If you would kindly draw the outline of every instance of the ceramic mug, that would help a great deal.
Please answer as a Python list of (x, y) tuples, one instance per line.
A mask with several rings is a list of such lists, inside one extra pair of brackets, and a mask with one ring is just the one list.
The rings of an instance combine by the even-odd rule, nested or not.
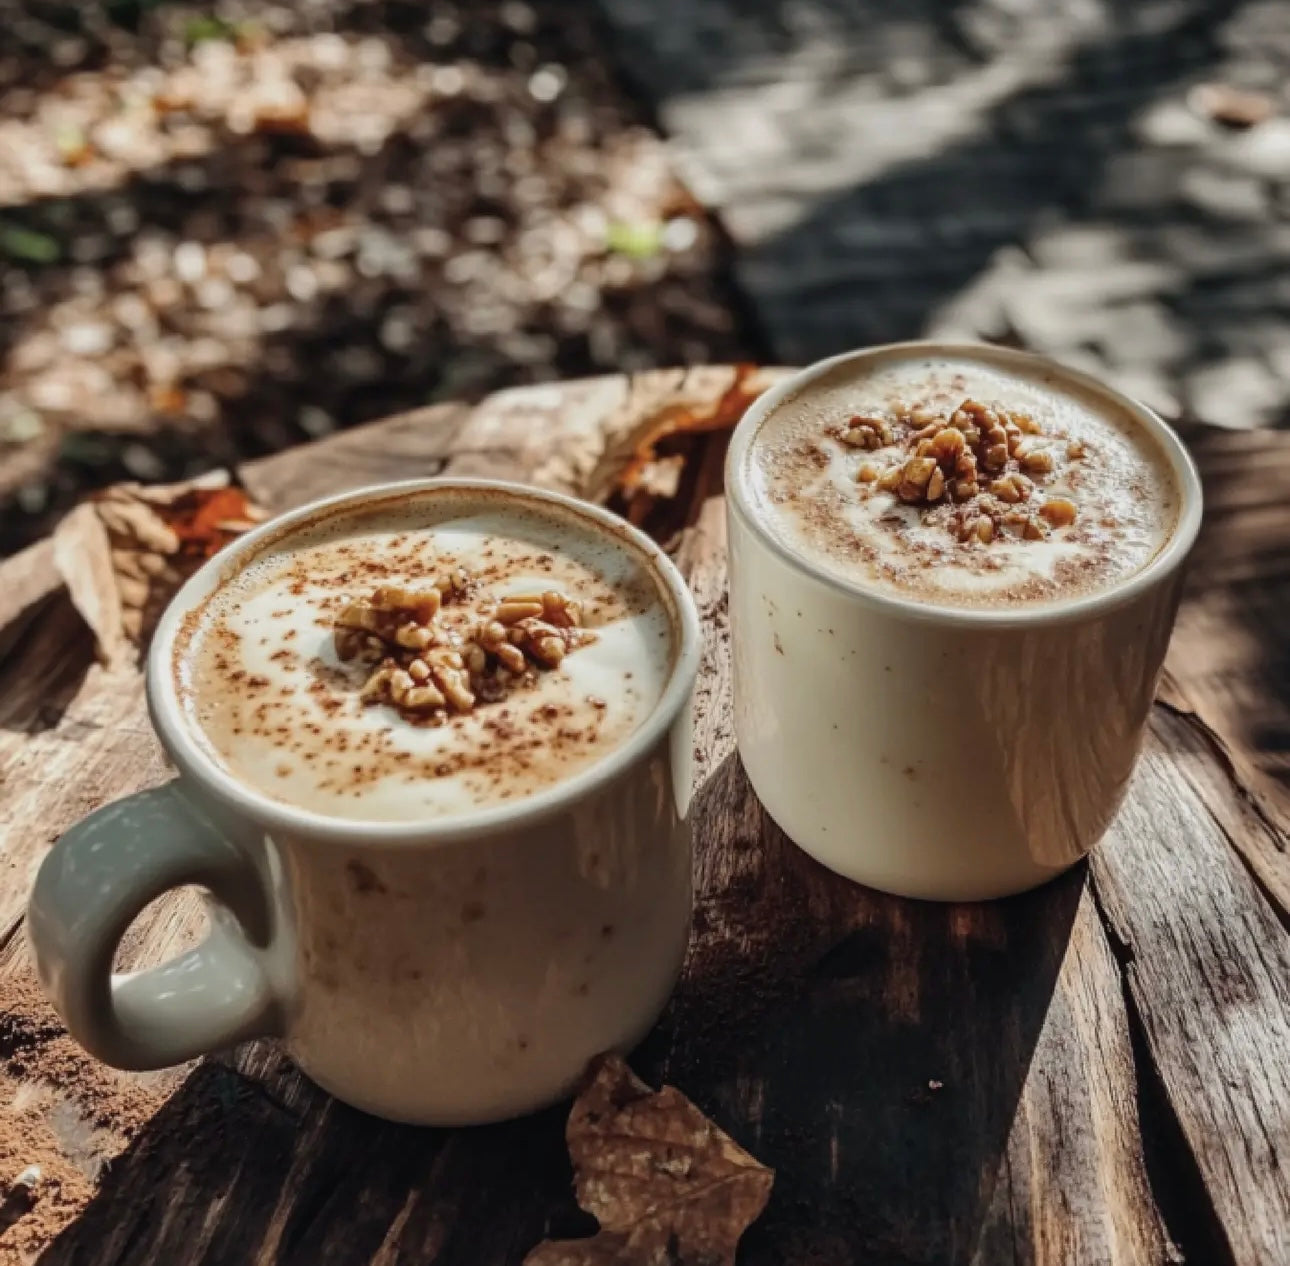
[[(651, 1027), (674, 986), (686, 945), (691, 908), (691, 847), (687, 821), (692, 769), (690, 704), (700, 651), (699, 621), (685, 582), (656, 544), (606, 511), (555, 494), (476, 480), (431, 481), (359, 491), (314, 503), (260, 527), (224, 550), (185, 584), (159, 623), (147, 663), (147, 691), (153, 726), (180, 774), (173, 782), (108, 805), (69, 830), (44, 859), (30, 899), (28, 923), (40, 977), (74, 1039), (107, 1063), (130, 1069), (162, 1068), (254, 1036), (279, 1036), (302, 1070), (335, 1096), (379, 1116), (416, 1123), (468, 1124), (523, 1114), (565, 1096), (595, 1053), (632, 1047)], [(175, 696), (175, 643), (184, 617), (271, 540), (275, 545), (326, 513), (390, 499), (433, 498), (438, 490), (504, 492), (521, 503), (565, 513), (643, 559), (671, 616), (676, 646), (670, 676), (656, 708), (624, 742), (581, 772), (524, 800), (490, 806), (452, 822), (361, 823), (326, 817), (266, 798), (215, 764), (189, 730)], [(157, 896), (185, 884), (202, 885), (210, 895), (210, 934), (199, 947), (161, 966), (123, 977), (112, 973), (113, 954), (130, 921)]]
[[(757, 399), (735, 431), (726, 468), (736, 738), (752, 786), (776, 823), (804, 850), (841, 875), (894, 894), (941, 900), (989, 899), (1035, 887), (1070, 867), (1102, 836), (1121, 802), (1136, 760), (1177, 609), (1185, 562), (1201, 521), (1201, 485), (1194, 465), (1179, 439), (1154, 413), (1086, 375), (1007, 349), (926, 343), (860, 350), (806, 368)], [(1170, 538), (1143, 569), (1100, 590), (1044, 607), (950, 608), (841, 581), (786, 545), (759, 519), (749, 477), (751, 452), (763, 421), (776, 407), (837, 367), (904, 353), (977, 358), (1005, 371), (1042, 369), (1130, 417), (1155, 440), (1181, 491), (1179, 517)]]

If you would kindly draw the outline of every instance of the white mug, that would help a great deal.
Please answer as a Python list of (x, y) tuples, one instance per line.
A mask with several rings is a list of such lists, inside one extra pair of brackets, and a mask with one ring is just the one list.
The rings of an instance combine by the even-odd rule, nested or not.
[(1143, 569), (1107, 587), (1055, 606), (954, 609), (839, 580), (784, 544), (758, 519), (749, 481), (750, 449), (768, 413), (840, 366), (907, 350), (922, 355), (979, 358), (1005, 371), (1034, 372), (1038, 358), (1002, 348), (927, 343), (854, 351), (809, 367), (764, 394), (749, 409), (732, 438), (726, 472), (736, 738), (751, 784), (773, 819), (804, 850), (841, 875), (894, 894), (944, 901), (1000, 897), (1039, 885), (1077, 862), (1105, 832), (1124, 795), (1136, 760), (1177, 609), (1185, 560), (1201, 524), (1201, 485), (1194, 465), (1179, 439), (1154, 413), (1083, 374), (1041, 361), (1044, 373), (1063, 378), (1129, 416), (1156, 440), (1181, 490), (1181, 508), (1172, 536)]
[[(276, 1036), (316, 1083), (359, 1109), (406, 1122), (452, 1125), (497, 1120), (539, 1108), (568, 1094), (592, 1055), (637, 1044), (660, 1014), (680, 970), (691, 913), (691, 696), (701, 650), (697, 612), (684, 582), (657, 545), (607, 512), (555, 494), (476, 480), (431, 481), (364, 490), (314, 503), (262, 526), (227, 548), (187, 582), (164, 614), (150, 650), (146, 682), (153, 725), (180, 775), (172, 783), (110, 804), (68, 831), (45, 858), (30, 898), (28, 923), (40, 977), (73, 1037), (104, 1062), (134, 1070), (172, 1065), (251, 1036)], [(268, 539), (278, 540), (324, 511), (480, 488), (569, 513), (645, 561), (670, 612), (677, 644), (669, 679), (657, 707), (623, 744), (575, 775), (522, 801), (485, 808), (454, 827), (427, 821), (365, 824), (324, 817), (265, 797), (215, 764), (190, 732), (177, 701), (172, 663), (183, 619)], [(185, 883), (203, 885), (210, 893), (211, 932), (199, 947), (159, 967), (122, 977), (112, 974), (113, 952), (131, 920), (154, 898)]]

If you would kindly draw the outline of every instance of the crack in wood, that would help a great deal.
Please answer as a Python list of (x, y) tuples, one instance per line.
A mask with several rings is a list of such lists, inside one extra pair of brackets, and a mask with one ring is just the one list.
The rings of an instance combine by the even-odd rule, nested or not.
[(1170, 1262), (1201, 1266), (1235, 1266), (1235, 1258), (1223, 1231), (1216, 1207), (1206, 1190), (1202, 1172), (1152, 1059), (1143, 1021), (1128, 980), (1135, 963), (1133, 948), (1104, 905), (1094, 876), (1089, 885), (1098, 919), (1117, 964), (1134, 1065), (1134, 1088), (1141, 1128), (1145, 1166), (1150, 1186), (1171, 1244)]
[(1211, 725), (1195, 709), (1157, 696), (1154, 705), (1192, 728), (1210, 750), (1227, 775), (1233, 790), (1259, 820), (1276, 848), (1283, 853), (1290, 851), (1290, 839), (1269, 815), (1261, 799), (1241, 778), (1228, 745)]

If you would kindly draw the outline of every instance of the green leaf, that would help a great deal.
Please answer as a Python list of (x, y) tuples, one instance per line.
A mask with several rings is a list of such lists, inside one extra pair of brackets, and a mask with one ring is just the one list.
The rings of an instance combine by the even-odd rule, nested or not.
[(658, 254), (663, 244), (663, 224), (656, 222), (633, 223), (623, 222), (610, 223), (607, 232), (607, 246), (610, 251), (635, 259), (648, 259)]
[(85, 133), (78, 127), (71, 125), (59, 126), (55, 131), (54, 136), (55, 144), (61, 156), (65, 158), (71, 158), (81, 154), (86, 149), (87, 139)]
[(234, 40), (237, 35), (237, 29), (235, 25), (215, 15), (207, 15), (194, 18), (186, 22), (183, 31), (184, 39), (188, 46), (192, 47), (203, 42), (221, 40)]
[(46, 264), (57, 262), (61, 256), (61, 249), (57, 240), (48, 235), (19, 225), (0, 223), (0, 253), (25, 263)]

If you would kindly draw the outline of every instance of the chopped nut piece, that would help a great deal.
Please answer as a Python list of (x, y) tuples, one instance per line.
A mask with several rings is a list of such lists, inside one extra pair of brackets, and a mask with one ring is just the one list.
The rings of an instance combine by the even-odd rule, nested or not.
[(992, 481), (989, 487), (991, 493), (1005, 503), (1013, 504), (1029, 498), (1032, 488), (1031, 482), (1023, 476), (1014, 474), (1002, 476)]
[(994, 524), (990, 516), (982, 515), (977, 520), (973, 529), (976, 539), (983, 543), (989, 543), (994, 537)]
[(470, 582), (469, 576), (463, 568), (458, 567), (437, 579), (435, 585), (444, 600), (464, 596), (469, 588)]
[(408, 622), (400, 626), (395, 630), (394, 639), (401, 646), (416, 650), (420, 650), (430, 645), (433, 640), (433, 632), (428, 626)]
[(1030, 517), (1023, 526), (1022, 534), (1025, 539), (1032, 540), (1044, 539), (1048, 534), (1047, 528), (1038, 518)]
[(474, 706), (475, 698), (469, 687), (469, 681), (463, 662), (460, 667), (444, 663), (431, 664), (431, 670), (435, 683), (443, 693), (448, 703), (457, 711), (462, 713), (470, 711)]
[(926, 497), (929, 502), (934, 502), (941, 498), (945, 490), (945, 477), (938, 465), (933, 471), (926, 488)]
[(923, 499), (933, 472), (938, 469), (935, 459), (928, 457), (915, 457), (908, 460), (904, 465), (901, 479), (896, 490), (899, 498), (908, 503), (913, 503)]
[(1063, 497), (1050, 497), (1039, 506), (1038, 512), (1048, 524), (1054, 527), (1066, 526), (1074, 522), (1077, 515), (1077, 507), (1072, 501)]
[(879, 469), (871, 463), (864, 463), (857, 472), (856, 478), (860, 482), (873, 482), (879, 477)]
[(948, 470), (954, 470), (958, 462), (964, 454), (966, 443), (963, 433), (955, 427), (948, 427), (939, 430), (932, 440), (933, 451), (939, 462)]
[(360, 630), (338, 626), (334, 633), (334, 643), (337, 656), (342, 660), (351, 660), (366, 651), (367, 639), (364, 633)]
[(360, 693), (360, 697), (364, 702), (378, 699), (389, 690), (391, 673), (395, 670), (396, 666), (392, 661), (387, 661), (378, 668), (367, 680)]
[(523, 672), (526, 666), (526, 662), (522, 650), (508, 642), (504, 642), (496, 648), (496, 654), (499, 661), (507, 671), (518, 674)]
[(542, 594), (543, 615), (547, 622), (561, 628), (578, 627), (581, 623), (581, 608), (578, 604), (557, 591), (547, 591)]
[(372, 631), (377, 629), (381, 623), (378, 612), (374, 608), (355, 603), (344, 607), (336, 619), (337, 626), (348, 629)]
[(1044, 448), (1028, 448), (1018, 455), (1019, 461), (1023, 469), (1031, 473), (1042, 474), (1051, 473), (1054, 465), (1051, 452)]
[(877, 486), (881, 489), (887, 491), (895, 491), (901, 482), (903, 474), (903, 466), (898, 464), (887, 468), (877, 480)]
[(842, 442), (851, 446), (871, 450), (891, 444), (893, 439), (891, 429), (885, 420), (875, 417), (856, 416), (850, 419), (847, 428), (839, 437)]
[(438, 611), (441, 604), (441, 596), (437, 588), (421, 591), (395, 586), (381, 586), (372, 595), (370, 606), (378, 612), (409, 612), (422, 622), (426, 622)]
[(427, 681), (425, 684), (408, 689), (397, 701), (400, 706), (406, 709), (417, 711), (433, 710), (443, 708), (445, 701), (444, 696), (437, 687)]
[(996, 442), (987, 447), (981, 459), (981, 464), (989, 471), (1002, 471), (1007, 463), (1009, 455), (1006, 442)]
[(562, 661), (566, 653), (566, 647), (564, 641), (555, 635), (547, 635), (534, 639), (529, 648), (539, 662), (549, 667), (554, 667)]
[(503, 599), (494, 616), (495, 620), (502, 625), (511, 625), (522, 619), (540, 616), (544, 609), (541, 596), (525, 596), (510, 597)]
[(1068, 459), (1075, 460), (1082, 459), (1086, 454), (1086, 445), (1081, 441), (1076, 440), (1068, 443), (1066, 449), (1066, 455)]

